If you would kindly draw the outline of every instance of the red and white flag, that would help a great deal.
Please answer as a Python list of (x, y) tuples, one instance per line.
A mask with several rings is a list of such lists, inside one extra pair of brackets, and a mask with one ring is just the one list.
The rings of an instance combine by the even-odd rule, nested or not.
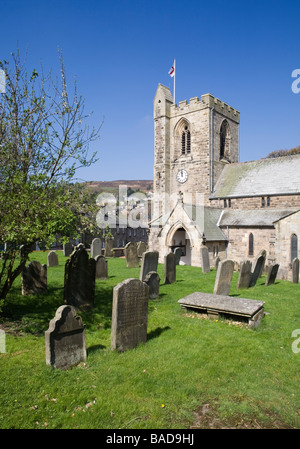
[(169, 73), (170, 76), (173, 77), (175, 76), (175, 60), (171, 68), (168, 73)]

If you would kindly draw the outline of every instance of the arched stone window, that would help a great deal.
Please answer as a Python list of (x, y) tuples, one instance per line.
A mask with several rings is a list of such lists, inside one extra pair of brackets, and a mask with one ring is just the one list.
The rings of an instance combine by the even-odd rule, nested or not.
[(181, 143), (181, 150), (182, 154), (189, 154), (191, 149), (191, 138), (190, 131), (187, 125), (184, 128), (183, 132), (182, 130)]
[(225, 159), (229, 160), (230, 156), (230, 144), (231, 136), (230, 129), (228, 121), (224, 119), (221, 125), (220, 130), (220, 159)]
[(248, 254), (249, 256), (253, 256), (254, 254), (254, 237), (252, 233), (250, 233), (249, 236)]
[(298, 238), (296, 234), (292, 234), (291, 237), (291, 261), (292, 263), (293, 259), (298, 257)]

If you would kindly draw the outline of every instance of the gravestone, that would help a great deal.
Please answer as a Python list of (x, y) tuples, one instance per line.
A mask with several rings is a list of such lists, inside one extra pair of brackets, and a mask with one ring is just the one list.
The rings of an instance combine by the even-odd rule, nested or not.
[(245, 260), (241, 262), (238, 279), (237, 284), (237, 288), (240, 289), (238, 288), (244, 289), (249, 287), (250, 282), (252, 274), (251, 271), (252, 267), (252, 263), (248, 260)]
[(144, 282), (148, 285), (149, 289), (149, 299), (155, 299), (159, 296), (160, 278), (157, 272), (151, 271), (146, 276)]
[(149, 272), (153, 271), (157, 272), (158, 261), (159, 253), (156, 251), (150, 252), (152, 251), (147, 251), (143, 253), (142, 257), (140, 275), (140, 281), (144, 281), (146, 276)]
[(214, 261), (215, 270), (217, 271), (220, 260), (220, 258), (221, 257), (217, 256)]
[(182, 248), (178, 247), (177, 248), (176, 247), (174, 251), (175, 257), (175, 261), (176, 265), (179, 265), (180, 261), (180, 259), (183, 254)]
[(73, 250), (73, 245), (70, 243), (65, 243), (63, 246), (63, 253), (65, 257), (69, 257)]
[(50, 321), (48, 330), (45, 333), (46, 357), (46, 364), (61, 369), (67, 369), (77, 364), (82, 361), (85, 361), (87, 357), (85, 332), (81, 317), (76, 315), (76, 310), (73, 306), (65, 305), (58, 308), (54, 318)]
[(225, 295), (225, 296), (229, 295), (234, 267), (234, 262), (231, 260), (227, 259), (219, 262), (218, 269), (215, 282), (214, 291), (213, 293), (216, 295)]
[(205, 246), (201, 246), (200, 249), (200, 253), (202, 272), (205, 273), (206, 273), (210, 271), (210, 267), (209, 254), (208, 248)]
[(64, 303), (83, 309), (92, 308), (94, 304), (95, 276), (96, 263), (95, 259), (90, 258), (83, 244), (81, 243), (74, 248), (74, 250), (66, 262), (65, 267), (64, 292)]
[(98, 255), (95, 260), (96, 262), (96, 276), (95, 274), (96, 279), (98, 279), (103, 280), (108, 278), (108, 270), (107, 261), (104, 256), (100, 255)]
[(48, 267), (58, 266), (57, 265), (59, 264), (58, 260), (58, 256), (55, 251), (50, 251), (47, 256), (47, 263)]
[(104, 253), (105, 257), (113, 257), (113, 244), (114, 240), (111, 238), (107, 238), (106, 236), (105, 241), (105, 249)]
[(258, 257), (263, 256), (264, 258), (263, 264), (262, 264), (260, 272), (258, 277), (262, 277), (263, 273), (265, 269), (266, 255), (266, 250), (261, 250), (258, 256)]
[(272, 264), (268, 269), (267, 278), (265, 284), (267, 286), (273, 284), (275, 282), (279, 267), (279, 264)]
[(22, 272), (21, 280), (22, 288), (22, 295), (26, 296), (27, 295), (31, 295), (45, 293), (47, 290), (47, 265), (45, 264), (41, 265), (39, 261), (33, 261), (28, 264)]
[(147, 342), (148, 299), (149, 297), (149, 288), (147, 284), (137, 279), (128, 279), (115, 286), (113, 292), (112, 322), (111, 337), (111, 349), (121, 352), (135, 348), (138, 344)]
[(164, 283), (167, 284), (171, 284), (175, 282), (176, 280), (176, 267), (175, 254), (172, 252), (170, 253), (164, 257)]
[(292, 282), (295, 283), (299, 283), (299, 260), (298, 258), (294, 258), (292, 262)]
[(138, 255), (137, 246), (135, 243), (132, 242), (128, 242), (130, 243), (127, 243), (124, 249), (125, 259), (126, 257), (126, 266), (129, 268), (134, 268), (139, 267), (139, 259)]
[(102, 243), (100, 238), (95, 238), (92, 240), (91, 247), (91, 257), (95, 259), (98, 255), (101, 255), (102, 251)]
[(137, 243), (137, 249), (138, 257), (142, 258), (143, 253), (147, 251), (147, 246), (145, 242), (140, 241), (140, 242)]
[(251, 278), (249, 285), (249, 287), (254, 287), (259, 277), (262, 272), (265, 262), (265, 254), (262, 254), (257, 258), (254, 269), (252, 273)]

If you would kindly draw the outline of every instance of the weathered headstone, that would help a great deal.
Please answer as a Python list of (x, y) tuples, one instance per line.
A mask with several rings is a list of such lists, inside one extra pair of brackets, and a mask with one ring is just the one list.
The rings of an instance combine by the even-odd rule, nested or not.
[(147, 284), (137, 279), (128, 279), (115, 286), (113, 292), (112, 324), (111, 335), (111, 349), (121, 352), (135, 348), (138, 344), (147, 342), (148, 299), (149, 297), (149, 288)]
[(217, 295), (225, 295), (225, 296), (229, 295), (234, 267), (234, 261), (227, 259), (219, 262), (218, 269), (215, 282), (214, 291), (213, 293)]
[(220, 260), (220, 258), (221, 257), (217, 256), (214, 261), (214, 266), (216, 271), (217, 271)]
[(67, 369), (87, 359), (85, 332), (81, 317), (76, 315), (76, 310), (73, 306), (65, 305), (58, 308), (54, 318), (50, 321), (48, 330), (45, 333), (46, 357), (46, 364), (61, 369)]
[(279, 264), (272, 264), (268, 269), (267, 277), (266, 280), (265, 285), (267, 286), (273, 284), (275, 282), (279, 267)]
[(295, 283), (299, 283), (299, 260), (298, 258), (294, 258), (292, 262), (292, 282)]
[(257, 258), (254, 269), (252, 273), (251, 278), (249, 285), (249, 287), (254, 287), (263, 269), (265, 262), (265, 257), (267, 257), (263, 254)]
[(175, 254), (171, 251), (169, 254), (164, 257), (164, 283), (167, 284), (171, 284), (175, 282), (176, 280), (176, 267)]
[(69, 257), (73, 250), (73, 245), (69, 242), (70, 243), (65, 243), (63, 246), (63, 253), (65, 257)]
[(203, 246), (200, 247), (200, 255), (202, 271), (204, 273), (206, 273), (210, 271), (210, 265), (209, 256), (209, 252), (207, 247), (203, 245)]
[(176, 247), (174, 251), (175, 257), (175, 261), (176, 265), (179, 265), (180, 261), (180, 259), (183, 253), (182, 248), (178, 247), (177, 248)]
[(126, 264), (128, 268), (134, 268), (139, 267), (139, 259), (137, 249), (137, 245), (135, 244), (136, 243), (131, 242), (127, 243), (124, 249), (124, 252), (126, 260)]
[(51, 267), (56, 266), (59, 264), (58, 260), (58, 256), (55, 251), (49, 251), (48, 255), (47, 256), (47, 263), (48, 267)]
[(141, 241), (137, 243), (137, 249), (138, 257), (142, 258), (143, 253), (147, 251), (147, 246), (145, 242)]
[(261, 250), (258, 256), (259, 257), (263, 256), (264, 258), (264, 260), (260, 270), (259, 275), (258, 277), (262, 277), (263, 273), (265, 269), (266, 255), (266, 250)]
[(100, 238), (95, 238), (92, 240), (91, 247), (91, 257), (95, 259), (98, 255), (101, 255), (102, 249), (102, 243)]
[(104, 253), (105, 257), (113, 257), (113, 246), (114, 240), (111, 238), (106, 237), (105, 240), (105, 249)]
[(95, 260), (96, 262), (96, 279), (98, 279), (103, 280), (108, 278), (108, 270), (107, 261), (104, 256), (100, 255), (98, 255)]
[(249, 287), (250, 282), (252, 274), (251, 269), (252, 269), (252, 265), (251, 261), (247, 260), (245, 260), (241, 262), (238, 279), (237, 284), (237, 288), (245, 289)]
[(140, 281), (144, 281), (146, 276), (150, 271), (154, 271), (157, 272), (158, 261), (159, 253), (156, 251), (150, 252), (152, 251), (147, 251), (143, 253), (142, 257), (140, 273)]
[(94, 258), (90, 258), (83, 244), (79, 244), (74, 249), (70, 257), (66, 262), (65, 268), (64, 291), (64, 299), (65, 303), (83, 309), (89, 308), (93, 307), (94, 303), (95, 277), (96, 262)]
[(149, 299), (155, 299), (159, 296), (160, 278), (157, 272), (152, 271), (147, 274), (144, 281), (149, 287)]
[(27, 295), (31, 295), (45, 293), (47, 290), (47, 265), (45, 264), (41, 265), (39, 261), (32, 261), (24, 269), (22, 273), (21, 279), (22, 287), (22, 295), (26, 296)]

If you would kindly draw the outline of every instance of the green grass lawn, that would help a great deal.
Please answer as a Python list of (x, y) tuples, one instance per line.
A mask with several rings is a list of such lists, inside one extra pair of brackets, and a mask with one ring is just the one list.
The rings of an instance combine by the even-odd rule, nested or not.
[[(96, 282), (95, 309), (81, 314), (86, 330), (88, 358), (86, 362), (66, 371), (56, 370), (46, 365), (44, 332), (58, 307), (62, 305), (64, 268), (65, 259), (59, 251), (59, 267), (48, 268), (48, 294), (22, 297), (19, 278), (10, 293), (0, 321), (6, 330), (6, 353), (0, 355), (0, 428), (36, 428), (163, 429), (214, 428), (228, 427), (245, 428), (300, 428), (300, 390), (299, 386), (300, 354), (292, 352), (292, 331), (300, 328), (300, 285), (280, 280), (268, 287), (264, 286), (265, 277), (261, 278), (255, 287), (245, 290), (236, 290), (237, 273), (235, 273), (230, 294), (264, 301), (267, 314), (257, 329), (251, 330), (244, 325), (224, 319), (215, 321), (198, 314), (185, 312), (176, 301), (194, 291), (213, 292), (216, 271), (204, 275), (199, 267), (177, 266), (177, 283), (170, 285), (161, 285), (159, 299), (149, 301), (148, 330), (148, 341), (137, 348), (123, 353), (111, 352), (110, 347), (112, 300), (113, 287), (125, 278), (139, 278), (139, 268), (126, 268), (125, 259), (108, 259), (109, 280)], [(30, 258), (46, 264), (47, 252), (36, 252)], [(163, 266), (159, 265), (158, 272), (163, 280)]]

